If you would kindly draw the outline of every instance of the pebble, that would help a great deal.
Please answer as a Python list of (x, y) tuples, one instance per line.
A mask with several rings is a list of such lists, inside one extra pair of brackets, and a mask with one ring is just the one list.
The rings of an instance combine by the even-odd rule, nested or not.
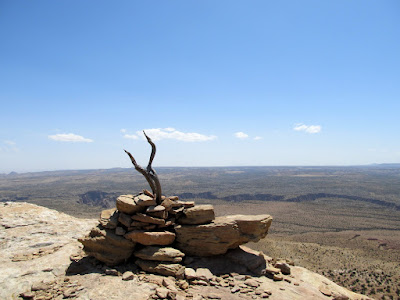
[(132, 280), (134, 279), (134, 275), (133, 272), (129, 271), (125, 271), (127, 272), (124, 272), (122, 276), (122, 280), (127, 281)]

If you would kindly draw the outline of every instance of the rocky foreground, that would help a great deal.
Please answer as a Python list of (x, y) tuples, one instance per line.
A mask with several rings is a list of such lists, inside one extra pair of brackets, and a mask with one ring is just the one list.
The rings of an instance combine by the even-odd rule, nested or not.
[[(300, 267), (290, 265), (289, 261), (272, 259), (263, 254), (243, 246), (234, 248), (229, 246), (226, 253), (209, 257), (195, 257), (197, 249), (201, 249), (201, 245), (190, 247), (180, 239), (180, 248), (187, 249), (194, 255), (185, 257), (173, 248), (151, 245), (136, 253), (135, 262), (129, 258), (122, 264), (105, 264), (92, 257), (85, 256), (78, 239), (83, 237), (97, 225), (98, 221), (77, 219), (62, 213), (32, 204), (7, 202), (0, 204), (0, 263), (2, 267), (0, 274), (0, 299), (160, 299), (316, 299), (371, 299), (341, 287), (324, 277)], [(176, 276), (159, 275), (146, 273), (139, 268), (137, 260), (150, 264), (150, 258), (166, 256), (183, 267), (183, 274)], [(249, 258), (261, 257), (270, 263), (268, 274), (256, 275), (251, 270), (255, 270), (259, 261)], [(233, 220), (224, 220), (224, 224), (232, 224)]]

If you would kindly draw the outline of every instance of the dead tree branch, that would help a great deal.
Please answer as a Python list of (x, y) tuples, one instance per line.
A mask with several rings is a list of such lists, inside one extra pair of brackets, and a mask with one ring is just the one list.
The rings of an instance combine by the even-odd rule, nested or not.
[(124, 150), (130, 158), (132, 163), (137, 171), (143, 175), (146, 179), (149, 184), (154, 196), (155, 196), (157, 204), (160, 204), (161, 202), (162, 191), (160, 182), (157, 174), (153, 168), (152, 163), (156, 153), (156, 147), (151, 138), (147, 136), (145, 132), (143, 131), (144, 134), (149, 144), (151, 145), (152, 149), (148, 165), (146, 170), (138, 164), (130, 152)]

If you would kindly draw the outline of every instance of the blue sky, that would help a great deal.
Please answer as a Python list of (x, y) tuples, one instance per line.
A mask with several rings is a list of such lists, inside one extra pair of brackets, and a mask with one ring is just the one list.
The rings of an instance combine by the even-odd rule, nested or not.
[(400, 106), (400, 1), (392, 1), (116, 1), (12, 1), (2, 0), (0, 8), (0, 172), (125, 167), (130, 167), (130, 161), (121, 149), (128, 149), (142, 165), (147, 165), (150, 148), (140, 133), (144, 128), (156, 142), (158, 150), (153, 166), (306, 165), (350, 165), (376, 163), (400, 163), (399, 115)]

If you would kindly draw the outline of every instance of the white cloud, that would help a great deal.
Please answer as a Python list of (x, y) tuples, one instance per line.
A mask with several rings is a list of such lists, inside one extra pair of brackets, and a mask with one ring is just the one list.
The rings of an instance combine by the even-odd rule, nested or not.
[(233, 135), (236, 137), (240, 139), (245, 139), (249, 137), (248, 134), (247, 134), (243, 132), (237, 132)]
[[(147, 135), (154, 141), (165, 139), (171, 139), (188, 142), (201, 142), (215, 140), (217, 137), (213, 135), (206, 135), (198, 133), (190, 132), (182, 132), (177, 130), (173, 128), (153, 128), (151, 129), (144, 129)], [(142, 131), (136, 131), (137, 135), (144, 136)]]
[(292, 128), (296, 131), (303, 131), (312, 134), (321, 132), (321, 128), (322, 129), (320, 125), (307, 125), (300, 123), (301, 124), (296, 124), (294, 128)]
[(11, 146), (15, 146), (16, 144), (16, 142), (10, 140), (6, 140), (3, 142), (7, 145)]
[(126, 133), (127, 131), (127, 130), (123, 128), (123, 129), (120, 130), (121, 133)]
[(69, 142), (93, 142), (93, 140), (91, 139), (85, 138), (79, 135), (73, 134), (74, 133), (69, 133), (67, 134), (63, 134), (49, 135), (48, 138), (56, 141)]
[(123, 137), (127, 139), (133, 139), (137, 140), (138, 138), (139, 137), (133, 134), (125, 134)]
[(254, 136), (254, 140), (261, 140), (264, 138), (260, 136), (256, 136), (255, 138)]
[(18, 152), (20, 151), (18, 147), (17, 146), (16, 142), (9, 140), (4, 140), (0, 145), (0, 152), (10, 152), (8, 153), (14, 152)]

